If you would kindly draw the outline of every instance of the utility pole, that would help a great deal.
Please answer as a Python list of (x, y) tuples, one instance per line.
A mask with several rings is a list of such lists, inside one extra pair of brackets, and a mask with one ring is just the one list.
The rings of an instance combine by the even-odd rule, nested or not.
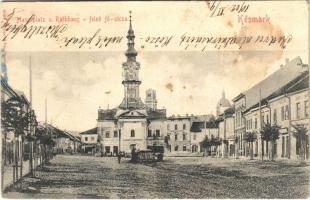
[[(264, 122), (262, 122), (261, 107), (261, 87), (259, 90), (259, 111), (260, 131), (261, 131), (263, 126), (262, 123)], [(264, 142), (262, 138), (262, 134), (260, 134), (261, 138), (261, 157), (263, 161), (264, 155)]]
[[(48, 135), (48, 131), (47, 120), (47, 99), (45, 99), (45, 132), (46, 136)], [(43, 147), (44, 151), (42, 157), (42, 161), (41, 165), (43, 166), (46, 159), (47, 154), (46, 153), (46, 146), (47, 145), (43, 144), (44, 148)]]
[[(29, 109), (30, 113), (30, 136), (34, 135), (33, 134), (33, 126), (32, 117), (33, 119), (32, 112), (32, 69), (31, 56), (30, 54), (29, 61), (29, 97), (30, 105)], [(30, 145), (30, 171), (33, 178), (34, 176), (34, 172), (33, 168), (34, 164), (34, 145), (32, 140), (31, 138)]]

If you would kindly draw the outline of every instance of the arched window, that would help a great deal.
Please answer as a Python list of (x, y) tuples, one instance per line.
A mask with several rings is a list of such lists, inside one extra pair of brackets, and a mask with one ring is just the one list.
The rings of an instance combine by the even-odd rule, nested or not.
[(135, 137), (135, 130), (131, 130), (131, 137)]

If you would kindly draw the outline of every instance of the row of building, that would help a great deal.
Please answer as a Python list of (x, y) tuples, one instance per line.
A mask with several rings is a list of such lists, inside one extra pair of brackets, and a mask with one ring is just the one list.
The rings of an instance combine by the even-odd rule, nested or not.
[[(260, 137), (260, 131), (264, 124), (277, 124), (280, 128), (280, 138), (276, 143), (276, 157), (296, 158), (299, 152), (298, 142), (293, 136), (293, 124), (300, 124), (306, 126), (309, 136), (309, 76), (308, 65), (303, 64), (299, 57), (285, 63), (275, 72), (251, 88), (241, 93), (230, 102), (225, 96), (224, 92), (217, 106), (217, 115), (203, 115), (197, 116), (191, 115), (166, 117), (166, 109), (157, 109), (156, 91), (152, 89), (146, 90), (145, 103), (140, 99), (139, 86), (141, 82), (139, 75), (140, 63), (136, 61), (137, 52), (134, 47), (134, 41), (135, 37), (130, 18), (130, 23), (127, 38), (128, 49), (125, 53), (127, 60), (122, 64), (123, 74), (124, 97), (120, 105), (112, 109), (98, 109), (97, 127), (81, 133), (82, 150), (87, 151), (93, 151), (96, 147), (104, 154), (115, 155), (121, 151), (129, 153), (134, 149), (140, 150), (149, 149), (165, 152), (165, 155), (185, 154), (194, 155), (204, 152), (222, 157), (231, 156), (248, 156), (250, 144), (244, 140), (246, 132), (254, 132), (257, 136), (254, 142), (254, 157), (262, 156), (262, 150), (265, 156), (269, 156), (271, 144), (263, 142)], [(221, 143), (207, 152), (202, 143), (207, 138), (218, 138)], [(309, 158), (309, 138), (307, 135), (307, 143), (306, 154)]]
[[(13, 159), (13, 153), (15, 148), (19, 149), (17, 153), (19, 158), (24, 157), (29, 160), (30, 145), (31, 137), (28, 136), (36, 137), (40, 131), (45, 134), (50, 135), (54, 142), (55, 142), (54, 147), (59, 152), (78, 152), (81, 141), (80, 143), (80, 138), (76, 137), (68, 132), (60, 129), (50, 124), (42, 122), (37, 122), (34, 110), (31, 108), (31, 104), (24, 93), (11, 87), (8, 83), (8, 79), (6, 74), (1, 74), (1, 111), (2, 109), (1, 119), (2, 127), (1, 125), (2, 139), (2, 156), (4, 164), (11, 164)], [(22, 133), (16, 134), (12, 122), (8, 125), (11, 127), (6, 127), (7, 121), (6, 123), (7, 117), (3, 116), (8, 112), (10, 108), (7, 102), (13, 99), (17, 102), (20, 102), (21, 108), (20, 112), (27, 116), (26, 112), (27, 113), (31, 113), (33, 120), (32, 124), (33, 128), (31, 131), (28, 126), (22, 128)], [(2, 69), (5, 69), (6, 67), (4, 63), (2, 63)], [(16, 126), (21, 126), (16, 123)], [(37, 137), (36, 140), (40, 140)], [(18, 147), (12, 147), (16, 145)], [(15, 142), (17, 144), (12, 144)], [(34, 146), (34, 151), (36, 149)], [(26, 119), (23, 120), (26, 122)]]

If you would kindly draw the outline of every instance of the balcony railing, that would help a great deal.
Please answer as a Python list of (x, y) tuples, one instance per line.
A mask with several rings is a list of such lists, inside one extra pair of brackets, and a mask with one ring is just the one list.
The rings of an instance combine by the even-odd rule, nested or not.
[(149, 136), (148, 135), (147, 140), (162, 140), (165, 138), (162, 136)]

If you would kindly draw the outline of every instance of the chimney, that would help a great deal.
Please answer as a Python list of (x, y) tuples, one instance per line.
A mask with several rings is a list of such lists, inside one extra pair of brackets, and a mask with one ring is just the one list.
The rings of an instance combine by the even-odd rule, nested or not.
[(309, 68), (307, 64), (302, 64), (302, 72), (309, 71)]

